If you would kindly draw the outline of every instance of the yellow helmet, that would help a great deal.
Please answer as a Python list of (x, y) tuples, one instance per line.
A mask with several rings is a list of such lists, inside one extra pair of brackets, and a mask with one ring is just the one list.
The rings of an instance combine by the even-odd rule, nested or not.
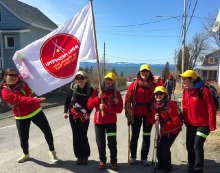
[(187, 70), (183, 73), (178, 75), (178, 77), (192, 77), (195, 81), (197, 79), (197, 75), (195, 71), (191, 70)]
[(109, 78), (113, 80), (116, 80), (117, 77), (115, 73), (111, 72), (107, 72), (105, 76), (103, 77), (105, 78)]
[(139, 72), (140, 71), (147, 70), (151, 71), (151, 69), (149, 65), (148, 64), (145, 64), (141, 65)]
[(159, 92), (159, 91), (162, 92), (166, 93), (166, 89), (162, 86), (157, 86), (154, 91), (154, 93)]

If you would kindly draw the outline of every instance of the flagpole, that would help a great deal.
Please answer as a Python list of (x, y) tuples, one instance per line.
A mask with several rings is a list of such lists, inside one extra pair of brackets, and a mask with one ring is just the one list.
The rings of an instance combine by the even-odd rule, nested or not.
[[(101, 79), (100, 68), (99, 57), (97, 45), (96, 31), (95, 26), (95, 22), (94, 18), (93, 7), (92, 0), (90, 0), (91, 7), (92, 11), (92, 15), (93, 27), (95, 42), (96, 53), (97, 57), (96, 56), (97, 61), (97, 65), (98, 79), (99, 87), (99, 91), (102, 92), (101, 87)], [(101, 94), (101, 104), (104, 104), (103, 98)], [(102, 108), (101, 113), (102, 111), (102, 116), (104, 116), (104, 111)]]

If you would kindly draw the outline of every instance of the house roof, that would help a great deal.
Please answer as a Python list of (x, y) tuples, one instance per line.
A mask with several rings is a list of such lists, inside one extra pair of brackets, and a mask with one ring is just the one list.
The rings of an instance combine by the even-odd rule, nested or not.
[(211, 66), (205, 66), (199, 65), (194, 68), (192, 69), (197, 70), (209, 70), (207, 71), (212, 70), (210, 71), (214, 70), (218, 70), (218, 66), (217, 65)]
[(17, 0), (0, 0), (0, 3), (13, 13), (16, 16), (26, 23), (27, 23), (33, 26), (49, 30), (53, 30), (57, 28), (57, 25), (52, 21), (38, 9), (29, 5), (24, 3)]
[[(216, 65), (217, 67), (218, 63), (218, 50), (215, 51), (211, 53), (206, 55), (201, 65), (206, 66), (211, 66)], [(215, 63), (214, 64), (210, 64), (208, 61), (208, 57), (209, 59), (210, 57), (215, 58)]]

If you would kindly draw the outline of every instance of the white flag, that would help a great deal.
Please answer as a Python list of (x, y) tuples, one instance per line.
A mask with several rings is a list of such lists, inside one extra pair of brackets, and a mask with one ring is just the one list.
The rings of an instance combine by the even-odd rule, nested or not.
[(42, 38), (30, 44), (24, 48), (18, 51), (14, 55), (13, 60), (20, 73), (24, 79), (35, 92), (37, 95), (41, 95), (51, 91), (72, 81), (79, 67), (79, 63), (81, 60), (96, 59), (95, 39), (94, 36), (92, 16), (92, 11), (90, 3), (86, 6), (70, 20), (66, 22), (66, 23)]

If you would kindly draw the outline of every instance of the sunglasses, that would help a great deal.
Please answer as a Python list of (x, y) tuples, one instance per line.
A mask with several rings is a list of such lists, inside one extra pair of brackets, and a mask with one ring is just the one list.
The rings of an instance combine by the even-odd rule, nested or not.
[(86, 78), (82, 76), (83, 77), (77, 77), (74, 79), (79, 80), (84, 80)]
[(158, 92), (154, 94), (157, 96), (158, 95), (163, 95), (165, 93), (161, 92)]
[(8, 76), (13, 77), (18, 77), (18, 74), (8, 74)]

